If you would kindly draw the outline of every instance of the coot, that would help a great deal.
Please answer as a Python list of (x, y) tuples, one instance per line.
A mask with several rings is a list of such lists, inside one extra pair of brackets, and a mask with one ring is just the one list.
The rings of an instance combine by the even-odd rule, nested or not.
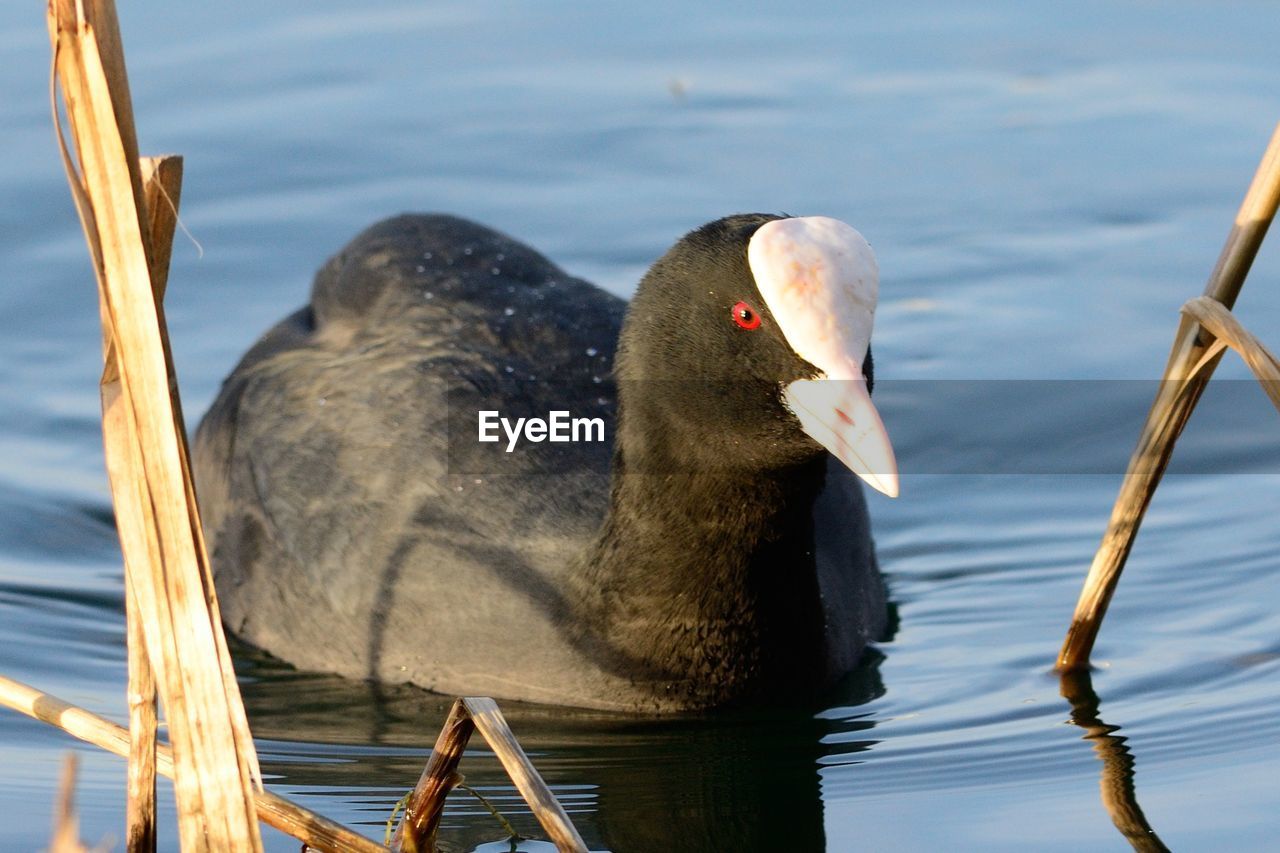
[[(435, 691), (644, 713), (811, 699), (853, 668), (865, 647), (885, 630), (887, 606), (858, 475), (892, 496), (898, 492), (894, 456), (869, 396), (872, 377), (869, 341), (878, 284), (875, 256), (856, 230), (831, 218), (743, 214), (714, 221), (681, 238), (645, 275), (630, 305), (561, 269), (516, 240), (471, 222), (445, 215), (401, 215), (368, 228), (319, 270), (309, 304), (269, 331), (236, 366), (199, 428), (193, 450), (197, 483), (224, 619), (233, 634), (297, 666), (379, 681), (410, 682)], [(507, 432), (520, 415), (554, 422), (553, 412), (602, 424), (609, 440), (539, 441), (537, 431)]]

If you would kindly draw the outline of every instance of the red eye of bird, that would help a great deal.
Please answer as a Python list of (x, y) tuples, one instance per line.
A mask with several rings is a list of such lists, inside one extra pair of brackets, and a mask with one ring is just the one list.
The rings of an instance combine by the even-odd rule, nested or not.
[(740, 301), (735, 304), (731, 310), (731, 315), (735, 322), (742, 328), (748, 330), (753, 330), (759, 327), (761, 323), (761, 319), (758, 313), (749, 305), (746, 302)]

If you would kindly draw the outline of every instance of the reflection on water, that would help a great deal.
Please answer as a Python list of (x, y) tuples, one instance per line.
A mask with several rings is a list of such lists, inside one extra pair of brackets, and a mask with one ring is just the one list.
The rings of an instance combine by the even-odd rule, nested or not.
[[(1280, 108), (1276, 16), (1267, 0), (1146, 4), (1020, 2), (810, 5), (531, 3), (491, 0), (173, 4), (142, 0), (120, 4), (143, 150), (185, 154), (184, 221), (204, 249), (177, 240), (166, 308), (187, 412), (194, 421), (241, 352), (270, 324), (303, 302), (313, 269), (365, 224), (406, 209), (462, 213), (528, 241), (567, 269), (626, 296), (644, 268), (684, 230), (736, 210), (836, 215), (868, 235), (883, 268), (875, 341), (878, 393), (905, 475), (900, 500), (869, 499), (879, 553), (902, 624), (880, 659), (817, 710), (643, 722), (538, 708), (503, 709), (591, 844), (621, 851), (679, 849), (1079, 851), (1129, 848), (1098, 801), (1098, 763), (1066, 716), (1052, 664), (1116, 489), (1185, 300), (1199, 293)], [(1274, 414), (1246, 371), (1228, 358), (1214, 381), (1240, 379), (1194, 415), (1145, 522), (1095, 653), (1094, 683), (1140, 759), (1141, 814), (1171, 849), (1271, 849), (1280, 795), (1280, 539)], [(122, 570), (111, 530), (97, 423), (100, 334), (92, 277), (47, 120), (47, 35), (39, 3), (0, 3), (0, 365), (0, 671), (123, 719)], [(338, 682), (244, 659), (247, 699), (274, 787), (378, 838), (391, 805), (416, 781), (444, 714), (444, 700)], [(0, 712), (0, 850), (43, 848), (65, 736)], [(120, 837), (124, 765), (86, 751), (79, 800), (86, 838)], [(1280, 318), (1280, 239), (1273, 232), (1236, 307), (1242, 323), (1275, 349)], [(466, 756), (462, 772), (531, 835), (536, 827), (489, 755)], [(501, 830), (477, 802), (451, 797), (446, 835), (459, 850), (500, 840)], [(297, 844), (271, 834), (267, 849), (296, 852)]]
[[(504, 716), (592, 849), (631, 851), (779, 850), (818, 851), (826, 849), (818, 769), (824, 738), (836, 729), (851, 729), (803, 710), (649, 719), (503, 702)], [(385, 820), (396, 800), (416, 783), (426, 757), (422, 745), (432, 742), (452, 701), (408, 687), (381, 687), (303, 673), (242, 652), (243, 692), (256, 737), (262, 740), (263, 773), (287, 779), (287, 785), (363, 791), (355, 806), (369, 832)], [(474, 737), (460, 768), (467, 781), (494, 803), (521, 833), (541, 837), (540, 829), (482, 740)], [(440, 840), (451, 849), (468, 849), (501, 836), (500, 828), (466, 792), (454, 791), (448, 800)], [(840, 704), (856, 708), (884, 693), (875, 655), (839, 686)], [(380, 796), (369, 796), (366, 787), (373, 778), (386, 788)], [(864, 742), (841, 750), (849, 755), (867, 748)], [(584, 769), (589, 769), (590, 785), (582, 785)]]
[(1139, 853), (1167, 853), (1168, 849), (1149, 824), (1138, 802), (1135, 784), (1135, 758), (1127, 744), (1127, 738), (1116, 734), (1122, 727), (1107, 724), (1099, 717), (1101, 701), (1093, 688), (1091, 674), (1086, 670), (1062, 674), (1062, 694), (1072, 706), (1072, 722), (1086, 731), (1084, 739), (1092, 742), (1094, 750), (1103, 764), (1100, 785), (1102, 803), (1116, 827)]

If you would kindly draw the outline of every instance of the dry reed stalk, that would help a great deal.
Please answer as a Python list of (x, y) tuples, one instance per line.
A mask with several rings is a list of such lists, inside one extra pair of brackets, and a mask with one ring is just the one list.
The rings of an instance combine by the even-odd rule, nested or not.
[(48, 853), (89, 853), (79, 838), (79, 825), (74, 806), (74, 794), (78, 763), (75, 753), (68, 753), (65, 757), (60, 777), (58, 798), (55, 810), (53, 832)]
[[(153, 853), (156, 848), (156, 688), (154, 672), (146, 653), (143, 624), (134, 593), (133, 571), (126, 569), (126, 609), (128, 668), (127, 690), (131, 744), (128, 769), (126, 819), (126, 850), (130, 853)], [(181, 157), (172, 156), (163, 158), (142, 158), (141, 170), (148, 221), (149, 244), (152, 248), (150, 263), (152, 291), (158, 304), (162, 298), (167, 281), (170, 251), (176, 223), (182, 173)], [(119, 374), (114, 340), (104, 338), (104, 371), (102, 382), (104, 412), (120, 411), (109, 402), (118, 395)], [(120, 426), (108, 427), (104, 422), (104, 430), (120, 431)]]
[(156, 689), (154, 673), (147, 658), (141, 618), (133, 594), (131, 581), (126, 580), (126, 616), (128, 644), (128, 684), (127, 693), (131, 750), (128, 759), (126, 814), (126, 850), (130, 853), (153, 853), (156, 849)]
[(495, 702), (490, 698), (469, 697), (455, 700), (421, 777), (410, 797), (402, 820), (393, 838), (392, 849), (404, 853), (434, 850), (434, 840), (448, 792), (462, 780), (456, 769), (472, 733), (478, 730), (492, 749), (509, 776), (558, 850), (564, 853), (586, 853), (587, 847), (551, 791), (525, 754)]
[[(256, 758), (223, 633), (192, 482), (185, 432), (162, 307), (181, 179), (180, 158), (138, 159), (118, 25), (111, 0), (52, 0), (48, 11), (56, 77), (60, 82), (82, 174), (77, 173), (64, 143), (61, 151), (98, 280), (104, 336), (103, 409), (106, 456), (125, 564), (130, 645), (130, 736), (116, 725), (0, 676), (0, 701), (130, 759), (129, 850), (154, 849), (154, 772), (174, 777), (183, 849), (261, 849), (254, 815), (320, 849), (371, 851), (385, 848), (261, 789)], [(586, 851), (580, 837), (519, 746), (492, 699), (458, 700), (462, 723), (440, 737), (462, 733), (455, 755), (442, 748), (427, 767), (456, 764), (471, 732), (478, 726), (560, 850)], [(155, 746), (153, 669), (165, 702), (173, 749)], [(435, 819), (456, 776), (451, 769), (436, 791)]]
[[(127, 730), (93, 713), (19, 682), (0, 675), (0, 704), (58, 728), (79, 739), (122, 757), (128, 758), (130, 750), (130, 736)], [(304, 842), (315, 849), (337, 853), (386, 853), (385, 847), (339, 824), (269, 791), (257, 791), (254, 795), (258, 815), (263, 822)], [(156, 766), (159, 774), (169, 778), (174, 778), (174, 761), (172, 749), (164, 745), (158, 745)]]
[(447, 795), (462, 779), (456, 768), (475, 729), (462, 700), (458, 699), (453, 704), (419, 780), (405, 805), (403, 817), (391, 841), (391, 849), (397, 853), (417, 853), (435, 850), (435, 838)]
[(98, 279), (108, 361), (103, 383), (104, 439), (120, 537), (150, 664), (155, 668), (175, 754), (179, 832), (184, 850), (261, 850), (254, 805), (256, 759), (220, 625), (198, 519), (162, 313), (154, 295), (164, 290), (157, 262), (168, 257), (168, 240), (151, 246), (152, 220), (146, 206), (118, 25), (112, 0), (51, 0), (48, 16), (56, 76), (59, 80), (82, 174), (77, 174), (64, 147), (64, 159)]
[[(1215, 347), (1214, 335), (1189, 315), (1184, 317), (1178, 330), (1164, 376), (1132, 456), (1105, 533), (1088, 574), (1057, 662), (1061, 671), (1087, 667), (1094, 642), (1142, 520), (1169, 461), (1175, 443), (1224, 351)], [(1280, 124), (1276, 127), (1203, 294), (1229, 313), (1280, 203)], [(1270, 395), (1272, 386), (1264, 381)]]

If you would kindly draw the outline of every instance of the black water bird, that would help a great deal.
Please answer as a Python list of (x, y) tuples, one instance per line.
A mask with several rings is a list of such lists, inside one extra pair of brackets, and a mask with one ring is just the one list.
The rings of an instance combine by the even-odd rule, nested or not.
[[(198, 430), (194, 453), (198, 489), (225, 622), (240, 638), (302, 668), (437, 690), (622, 711), (663, 712), (812, 698), (848, 671), (885, 628), (887, 607), (858, 476), (893, 496), (898, 490), (892, 450), (872, 404), (869, 338), (879, 282), (874, 256), (858, 232), (834, 219), (753, 214), (726, 217), (687, 234), (648, 270), (629, 306), (504, 235), (453, 216), (407, 214), (375, 225), (356, 238), (317, 273), (310, 303), (268, 332), (236, 366)], [(479, 441), (478, 415), (484, 411), (600, 417), (612, 442), (527, 443), (515, 449)]]

